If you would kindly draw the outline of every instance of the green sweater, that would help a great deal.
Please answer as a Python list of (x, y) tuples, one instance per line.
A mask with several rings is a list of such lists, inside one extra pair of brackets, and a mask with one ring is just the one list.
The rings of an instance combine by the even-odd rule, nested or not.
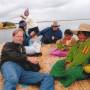
[(84, 65), (82, 64), (87, 64), (89, 59), (90, 59), (90, 38), (88, 39), (84, 42), (82, 42), (78, 41), (72, 48), (70, 51), (70, 52), (67, 57), (66, 60), (66, 62), (71, 62), (70, 67), (72, 67), (80, 64)]

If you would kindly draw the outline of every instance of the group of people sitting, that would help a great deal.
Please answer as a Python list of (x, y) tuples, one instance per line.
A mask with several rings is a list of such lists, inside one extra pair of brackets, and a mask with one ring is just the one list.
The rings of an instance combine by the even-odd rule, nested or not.
[[(16, 90), (16, 87), (18, 83), (29, 85), (32, 84), (39, 84), (40, 86), (40, 90), (54, 90), (54, 79), (57, 79), (66, 87), (70, 86), (73, 82), (77, 80), (81, 80), (86, 78), (90, 76), (90, 71), (87, 71), (87, 67), (89, 67), (90, 69), (90, 31), (89, 29), (87, 30), (83, 28), (82, 28), (75, 32), (77, 32), (78, 41), (77, 41), (73, 38), (73, 34), (71, 30), (69, 29), (65, 30), (64, 34), (64, 38), (62, 40), (62, 31), (58, 29), (60, 25), (58, 25), (57, 21), (54, 21), (52, 25), (44, 30), (40, 31), (39, 31), (38, 27), (30, 28), (28, 29), (28, 33), (26, 33), (26, 31), (27, 23), (23, 20), (19, 22), (19, 28), (16, 29), (12, 34), (12, 42), (8, 42), (3, 46), (1, 54), (1, 72), (4, 78), (4, 85), (3, 90)], [(50, 74), (46, 74), (38, 72), (40, 69), (39, 62), (37, 59), (37, 55), (33, 56), (31, 56), (26, 53), (25, 46), (31, 47), (35, 41), (38, 37), (41, 42), (42, 43), (47, 44), (56, 43), (56, 48), (57, 48), (63, 51), (68, 51), (68, 53), (65, 59), (57, 61), (53, 66), (50, 72)], [(35, 48), (37, 48), (36, 46)]]
[(50, 26), (52, 27), (45, 28), (45, 29), (40, 31), (38, 27), (39, 26), (36, 26), (32, 28), (28, 28), (28, 31), (27, 29), (27, 25), (26, 21), (22, 20), (19, 22), (19, 28), (23, 30), (24, 32), (24, 38), (23, 45), (24, 45), (26, 49), (26, 53), (29, 54), (40, 53), (40, 48), (42, 43), (47, 44), (54, 43), (58, 40), (62, 38), (62, 32), (59, 28), (59, 26), (57, 22), (58, 21), (53, 21), (52, 25)]
[(51, 26), (51, 27), (46, 28), (40, 31), (39, 30), (38, 25), (37, 27), (29, 28), (26, 34), (27, 23), (23, 20), (22, 19), (19, 23), (19, 28), (23, 29), (23, 30), (25, 33), (24, 37), (25, 35), (24, 39), (25, 37), (24, 45), (27, 46), (30, 44), (30, 41), (28, 40), (35, 39), (36, 36), (42, 36), (41, 40), (43, 44), (44, 43), (45, 44), (54, 43), (58, 40), (62, 38), (62, 32), (59, 28), (59, 26), (57, 22), (58, 21), (53, 21), (52, 25)]
[[(53, 77), (57, 79), (66, 87), (70, 86), (74, 81), (78, 80), (89, 79), (90, 77), (90, 30), (86, 30), (85, 28), (81, 28), (81, 29), (77, 31), (77, 35), (79, 40), (73, 45), (71, 46), (73, 47), (69, 46), (70, 48), (69, 52), (64, 60), (60, 60), (56, 62), (52, 68), (50, 73)], [(67, 45), (69, 45), (68, 43)]]

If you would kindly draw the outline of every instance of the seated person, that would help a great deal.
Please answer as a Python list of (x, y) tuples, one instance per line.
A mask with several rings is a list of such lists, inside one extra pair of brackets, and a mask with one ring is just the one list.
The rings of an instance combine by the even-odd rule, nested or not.
[(27, 10), (26, 8), (23, 14), (23, 15), (20, 16), (22, 19), (23, 20), (27, 23), (27, 28), (28, 30), (35, 29), (38, 33), (39, 31), (39, 29), (37, 24), (33, 17), (31, 15), (29, 11), (29, 8), (27, 8)]
[(57, 44), (57, 48), (60, 49), (66, 50), (64, 49), (69, 50), (76, 42), (76, 41), (73, 37), (73, 33), (70, 29), (66, 29), (64, 33), (64, 38), (60, 40), (58, 40), (56, 44)]
[(68, 53), (68, 52), (72, 46), (73, 45), (74, 45), (76, 41), (73, 37), (73, 34), (71, 30), (70, 29), (66, 29), (64, 33), (64, 38), (60, 40), (59, 40), (56, 42), (57, 48), (51, 51), (51, 55), (61, 57), (66, 57)]
[[(39, 29), (37, 23), (33, 20), (29, 11), (29, 8), (27, 8), (27, 10), (26, 8), (24, 12), (20, 17), (22, 18), (21, 22), (22, 21), (26, 22), (27, 26), (27, 28), (28, 32), (34, 30), (36, 30), (34, 31), (38, 33), (39, 31)], [(29, 42), (28, 44), (30, 37), (28, 37), (25, 39), (24, 46), (28, 46)]]
[(35, 42), (38, 37), (39, 30), (38, 32), (37, 29), (32, 29), (34, 28), (28, 30), (28, 34), (30, 38), (28, 42), (28, 46), (30, 46)]
[(24, 38), (23, 45), (26, 46), (28, 45), (28, 41), (29, 39), (27, 33), (26, 34), (27, 25), (26, 21), (22, 20), (19, 22), (19, 26), (18, 27), (24, 31)]
[(4, 81), (3, 90), (16, 90), (17, 83), (18, 84), (20, 83), (25, 85), (38, 84), (39, 82), (40, 86), (40, 90), (54, 90), (54, 81), (52, 77), (50, 75), (46, 74), (44, 74), (37, 71), (39, 70), (34, 69), (34, 66), (32, 68), (31, 64), (34, 65), (35, 65), (35, 67), (37, 67), (36, 65), (39, 63), (39, 59), (38, 61), (35, 57), (31, 57), (26, 54), (25, 49), (23, 45), (23, 39), (24, 41), (23, 37), (24, 33), (21, 29), (18, 29), (14, 31), (12, 35), (13, 40), (11, 41), (13, 42), (9, 42), (5, 43), (5, 45), (3, 47), (1, 54), (1, 72), (4, 78)]
[(28, 34), (29, 35), (28, 39), (29, 37), (28, 42), (28, 46), (25, 46), (26, 52), (26, 53), (30, 55), (39, 54), (41, 55), (41, 40), (42, 36), (38, 36), (37, 34), (38, 34), (37, 30), (32, 28), (33, 29), (29, 29)]
[(39, 35), (42, 35), (42, 43), (48, 44), (49, 43), (54, 43), (58, 40), (62, 38), (62, 33), (60, 29), (59, 28), (60, 24), (59, 26), (57, 21), (53, 21), (52, 25), (50, 25), (52, 26), (44, 29), (45, 30), (40, 31)]
[[(90, 30), (85, 29), (87, 28), (81, 28), (83, 29), (79, 29), (79, 32), (78, 30), (77, 35), (79, 39), (79, 41), (77, 41), (77, 42), (71, 49), (67, 57), (65, 58), (67, 59), (57, 61), (52, 68), (51, 73), (52, 76), (56, 78), (58, 78), (59, 81), (66, 87), (70, 86), (74, 81), (75, 83), (75, 80), (81, 80), (86, 78), (85, 75), (86, 77), (86, 72), (84, 67), (86, 67), (84, 66), (89, 64), (87, 63), (90, 63), (89, 59), (90, 61), (90, 34), (87, 33), (90, 33)], [(90, 65), (89, 66), (90, 68)]]

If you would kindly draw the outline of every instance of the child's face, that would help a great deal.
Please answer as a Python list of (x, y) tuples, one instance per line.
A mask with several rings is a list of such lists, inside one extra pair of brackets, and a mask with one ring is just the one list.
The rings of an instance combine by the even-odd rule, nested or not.
[(65, 34), (65, 38), (68, 40), (70, 40), (72, 36), (72, 35)]

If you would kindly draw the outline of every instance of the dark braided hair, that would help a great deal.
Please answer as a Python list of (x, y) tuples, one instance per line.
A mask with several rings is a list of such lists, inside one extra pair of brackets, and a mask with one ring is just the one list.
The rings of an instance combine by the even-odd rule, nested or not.
[(88, 37), (90, 37), (90, 32), (88, 31), (78, 31), (77, 34), (78, 35), (82, 33), (83, 34)]

